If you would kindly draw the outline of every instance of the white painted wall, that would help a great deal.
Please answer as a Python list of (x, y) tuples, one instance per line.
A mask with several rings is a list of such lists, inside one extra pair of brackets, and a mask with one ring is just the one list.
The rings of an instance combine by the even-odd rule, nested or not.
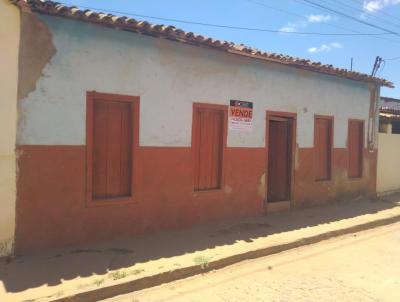
[(399, 175), (400, 167), (400, 134), (383, 133), (379, 133), (379, 141), (378, 160), (377, 183), (377, 190), (378, 194), (382, 194), (387, 193), (394, 191), (400, 191), (400, 179)]
[(0, 0), (0, 19), (3, 25), (0, 28), (0, 129), (0, 257), (11, 253), (14, 240), (15, 222), (16, 179), (16, 163), (15, 150), (17, 118), (17, 92), (18, 70), (19, 37), (20, 23), (19, 10), (7, 0)]
[(312, 147), (314, 114), (335, 115), (335, 147), (345, 147), (347, 138), (347, 122), (350, 117), (368, 120), (370, 98), (368, 84), (319, 74), (215, 51), (102, 27), (86, 23), (46, 16), (41, 16), (52, 32), (57, 53), (43, 71), (43, 76), (37, 83), (37, 89), (22, 101), (21, 111), (24, 116), (20, 119), (18, 138), (18, 144), (63, 145), (85, 145), (85, 91), (93, 91), (141, 96), (140, 119), (140, 146), (191, 146), (192, 102), (200, 102), (229, 105), (229, 99), (240, 99), (254, 102), (254, 130), (249, 133), (228, 131), (228, 147), (265, 147), (265, 110), (298, 112), (298, 134), (297, 141), (300, 147)]

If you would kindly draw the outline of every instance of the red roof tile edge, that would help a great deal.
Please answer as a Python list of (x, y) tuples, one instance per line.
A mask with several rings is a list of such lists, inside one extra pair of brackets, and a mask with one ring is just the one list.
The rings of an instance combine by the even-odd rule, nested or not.
[(170, 40), (200, 47), (212, 48), (231, 53), (261, 60), (282, 64), (311, 71), (358, 81), (369, 82), (392, 88), (394, 88), (394, 84), (387, 80), (370, 76), (365, 74), (334, 67), (334, 66), (299, 58), (272, 53), (264, 52), (241, 44), (237, 45), (231, 42), (217, 40), (181, 30), (173, 26), (153, 24), (146, 21), (140, 21), (124, 16), (120, 16), (87, 10), (82, 10), (74, 6), (67, 6), (53, 1), (33, 0), (10, 0), (24, 11), (35, 12), (89, 22), (120, 29), (136, 33)]

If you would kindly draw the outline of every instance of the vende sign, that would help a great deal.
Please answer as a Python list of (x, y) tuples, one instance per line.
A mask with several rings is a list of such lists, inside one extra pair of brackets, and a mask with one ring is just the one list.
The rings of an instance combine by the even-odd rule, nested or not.
[(229, 129), (232, 130), (247, 131), (251, 131), (253, 122), (253, 103), (251, 102), (235, 100), (230, 100), (229, 117)]

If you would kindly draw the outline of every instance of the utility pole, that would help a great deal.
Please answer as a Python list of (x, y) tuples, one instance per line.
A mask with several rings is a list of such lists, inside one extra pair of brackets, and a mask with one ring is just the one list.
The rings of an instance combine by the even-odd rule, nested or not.
[(353, 56), (351, 59), (351, 63), (350, 70), (353, 71)]
[(375, 61), (372, 71), (371, 76), (374, 77), (379, 69), (383, 60), (381, 57), (377, 56), (375, 60)]

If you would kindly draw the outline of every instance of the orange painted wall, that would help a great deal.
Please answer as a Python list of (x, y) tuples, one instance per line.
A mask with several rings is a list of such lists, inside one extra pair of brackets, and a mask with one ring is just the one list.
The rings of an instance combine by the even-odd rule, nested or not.
[[(265, 189), (262, 179), (266, 169), (266, 148), (227, 148), (224, 171), (225, 175), (224, 191), (193, 193), (193, 183), (191, 149), (183, 147), (139, 147), (140, 164), (135, 167), (139, 169), (138, 202), (131, 204), (88, 207), (85, 200), (86, 172), (86, 157), (85, 146), (20, 146), (17, 210), (16, 247), (16, 254), (33, 252), (48, 248), (69, 246), (166, 229), (205, 223), (218, 220), (262, 214)], [(297, 162), (295, 174), (294, 199), (295, 205), (301, 206), (323, 202), (345, 196), (374, 193), (376, 177), (374, 173), (376, 162), (376, 155), (366, 151), (364, 165), (368, 171), (362, 180), (347, 180), (346, 174), (347, 164), (347, 149), (334, 149), (334, 181), (325, 183), (315, 183), (313, 173), (313, 148), (297, 150)]]
[(298, 151), (298, 164), (295, 171), (295, 187), (294, 191), (295, 201), (295, 206), (298, 207), (322, 203), (335, 200), (357, 197), (361, 195), (370, 196), (375, 196), (376, 178), (376, 171), (377, 151), (370, 152), (364, 149), (364, 166), (363, 177), (358, 179), (348, 179), (348, 150), (345, 148), (334, 148), (333, 153), (333, 160), (332, 179), (329, 181), (315, 181), (313, 148), (305, 148)]
[(265, 149), (248, 149), (236, 148), (228, 149), (226, 155), (225, 177), (226, 191), (214, 193), (192, 193), (192, 164), (190, 148), (172, 148), (140, 147), (139, 181), (138, 202), (133, 204), (92, 207), (87, 207), (85, 200), (85, 161), (86, 155), (84, 146), (20, 146), (17, 211), (16, 252), (21, 253), (35, 251), (45, 248), (73, 245), (175, 227), (204, 223), (223, 218), (241, 217), (261, 213), (263, 198), (257, 193), (265, 163)]

